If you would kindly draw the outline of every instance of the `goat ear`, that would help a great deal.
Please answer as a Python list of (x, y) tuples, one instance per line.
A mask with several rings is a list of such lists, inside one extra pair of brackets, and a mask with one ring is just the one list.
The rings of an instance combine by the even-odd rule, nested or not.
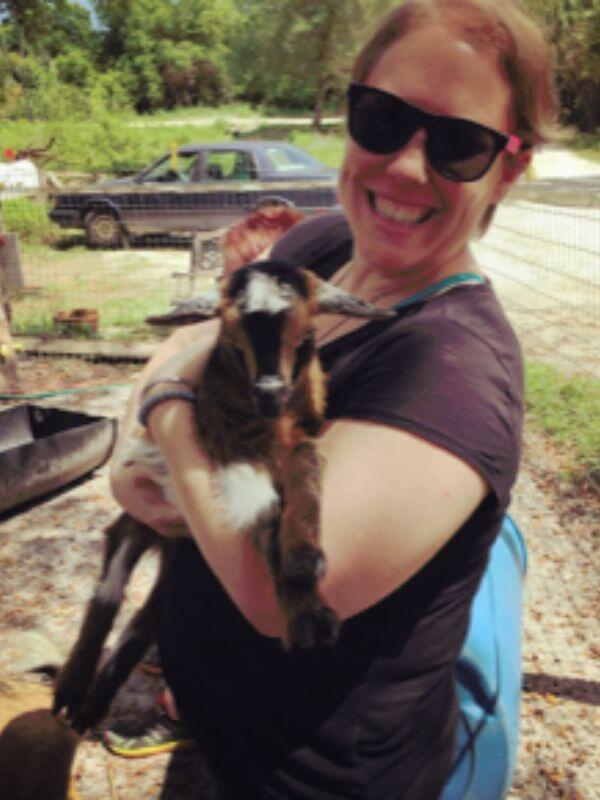
[(153, 325), (181, 325), (194, 323), (218, 316), (220, 312), (221, 292), (216, 287), (176, 304), (172, 310), (162, 315), (152, 315), (146, 318), (146, 322)]
[(364, 317), (374, 319), (384, 319), (394, 317), (397, 313), (392, 309), (385, 309), (379, 308), (332, 284), (325, 281), (320, 281), (317, 291), (318, 307), (319, 313), (332, 313), (356, 317)]

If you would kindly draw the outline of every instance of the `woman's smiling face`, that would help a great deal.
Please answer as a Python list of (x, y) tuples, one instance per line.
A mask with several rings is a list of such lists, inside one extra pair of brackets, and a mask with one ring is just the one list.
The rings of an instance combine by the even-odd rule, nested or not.
[[(429, 165), (424, 150), (425, 130), (418, 130), (404, 148), (390, 155), (376, 155), (363, 150), (353, 140), (348, 141), (340, 177), (339, 197), (354, 233), (356, 259), (372, 268), (385, 271), (408, 271), (424, 269), (434, 280), (466, 267), (467, 242), (476, 233), (488, 207), (500, 200), (515, 175), (506, 165), (503, 153), (480, 180), (470, 183), (458, 183), (442, 178)], [(505, 132), (511, 129), (511, 92), (491, 52), (476, 49), (446, 27), (431, 23), (409, 32), (388, 47), (362, 82), (393, 94), (430, 113), (462, 117)]]

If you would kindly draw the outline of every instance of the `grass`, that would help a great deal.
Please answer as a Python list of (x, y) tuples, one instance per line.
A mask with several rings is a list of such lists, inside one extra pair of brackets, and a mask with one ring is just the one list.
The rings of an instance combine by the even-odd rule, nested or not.
[(531, 419), (543, 432), (571, 451), (573, 458), (572, 477), (592, 476), (596, 481), (600, 480), (600, 381), (582, 376), (567, 377), (553, 366), (530, 361), (526, 368), (526, 397), (527, 409)]
[[(62, 252), (48, 248), (25, 245), (20, 250), (27, 289), (11, 296), (13, 316), (12, 330), (18, 335), (59, 335), (64, 331), (53, 322), (57, 311), (70, 311), (76, 308), (92, 308), (98, 310), (100, 319), (100, 337), (107, 339), (128, 340), (151, 337), (152, 333), (143, 320), (150, 314), (166, 311), (175, 294), (174, 271), (186, 271), (189, 255), (186, 251), (157, 251), (149, 256), (147, 251), (91, 251), (83, 246), (74, 246)], [(91, 333), (72, 331), (68, 336), (85, 336)]]
[(342, 160), (344, 145), (344, 136), (335, 130), (325, 133), (319, 133), (308, 130), (296, 130), (289, 136), (289, 141), (299, 147), (305, 150), (326, 165), (333, 168), (339, 168)]
[(600, 135), (596, 134), (578, 134), (568, 143), (571, 150), (578, 156), (600, 163)]
[[(15, 149), (44, 146), (54, 138), (45, 169), (52, 172), (82, 172), (92, 176), (96, 174), (122, 175), (136, 172), (175, 145), (232, 139), (233, 132), (227, 119), (231, 117), (257, 117), (261, 113), (247, 105), (233, 104), (214, 108), (192, 108), (146, 116), (124, 115), (101, 115), (85, 121), (30, 122), (25, 120), (13, 121), (0, 121), (0, 142)], [(278, 127), (273, 126), (271, 138), (289, 138), (299, 144), (332, 166), (339, 166), (342, 138), (339, 134), (318, 134), (306, 129), (299, 133), (292, 126)], [(254, 138), (261, 138), (261, 129), (249, 134)], [(211, 125), (205, 124), (207, 117), (215, 119)]]

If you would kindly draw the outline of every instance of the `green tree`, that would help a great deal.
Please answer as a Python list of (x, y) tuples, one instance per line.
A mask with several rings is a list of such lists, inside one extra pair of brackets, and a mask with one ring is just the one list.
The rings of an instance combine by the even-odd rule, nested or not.
[(200, 101), (217, 102), (226, 96), (228, 83), (224, 67), (229, 41), (235, 25), (236, 10), (232, 0), (112, 0), (96, 0), (95, 9), (106, 29), (103, 51), (103, 62), (114, 67), (121, 72), (137, 110), (150, 111), (165, 105), (193, 104)]
[(254, 102), (264, 102), (293, 107), (312, 107), (315, 124), (319, 124), (327, 100), (339, 100), (348, 76), (349, 67), (365, 31), (382, 12), (395, 4), (385, 0), (317, 0), (239, 0), (239, 8), (245, 23), (239, 35), (232, 61), (232, 69), (236, 82), (244, 96)]
[(54, 59), (54, 64), (56, 68), (58, 77), (61, 82), (77, 86), (81, 88), (86, 88), (90, 86), (97, 77), (94, 66), (87, 52), (77, 47), (70, 47)]
[(557, 89), (565, 123), (575, 125), (582, 131), (595, 132), (600, 125), (600, 4), (595, 0), (525, 0), (525, 5), (539, 18), (545, 29), (547, 37), (554, 51)]
[(86, 9), (68, 0), (0, 0), (0, 17), (5, 20), (7, 44), (11, 50), (15, 49), (22, 53), (50, 56), (55, 56), (63, 52), (65, 48), (75, 46), (94, 54), (99, 35), (93, 30), (89, 13)]

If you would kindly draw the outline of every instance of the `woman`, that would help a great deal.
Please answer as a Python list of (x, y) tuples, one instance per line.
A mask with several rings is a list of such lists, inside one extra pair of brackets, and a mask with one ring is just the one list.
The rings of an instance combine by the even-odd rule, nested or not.
[[(365, 323), (328, 317), (319, 319), (317, 333), (322, 359), (329, 374), (329, 411), (318, 443), (324, 459), (321, 531), (328, 569), (320, 585), (324, 597), (345, 622), (337, 645), (285, 654), (279, 645), (282, 623), (267, 569), (249, 541), (226, 530), (211, 490), (210, 467), (194, 440), (192, 410), (185, 402), (169, 400), (156, 405), (147, 422), (151, 434), (164, 451), (192, 539), (172, 571), (159, 643), (161, 658), (183, 719), (201, 744), (233, 798), (381, 798), (431, 800), (438, 796), (450, 772), (457, 716), (453, 668), (466, 631), (470, 605), (506, 507), (517, 470), (522, 409), (522, 371), (518, 344), (468, 244), (489, 223), (494, 209), (530, 161), (532, 148), (545, 140), (552, 123), (553, 102), (543, 37), (513, 3), (488, 0), (409, 0), (384, 20), (356, 59), (349, 94), (349, 138), (340, 176), (340, 198), (354, 241), (353, 257), (333, 274), (332, 282), (382, 307), (399, 306), (397, 320)], [(114, 494), (128, 511), (166, 534), (183, 523), (175, 509), (145, 507), (141, 476), (119, 464), (113, 466)], [(275, 246), (272, 256), (316, 263), (329, 245), (323, 221), (301, 223)], [(154, 377), (192, 378), (206, 359), (207, 342), (189, 346), (165, 363), (160, 353), (150, 369)]]

